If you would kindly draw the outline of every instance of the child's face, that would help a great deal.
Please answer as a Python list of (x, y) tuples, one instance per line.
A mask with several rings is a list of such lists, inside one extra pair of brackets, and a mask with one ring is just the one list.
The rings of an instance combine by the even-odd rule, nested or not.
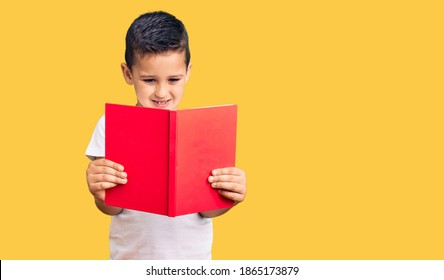
[(145, 107), (168, 109), (176, 109), (183, 95), (185, 85), (190, 75), (191, 65), (187, 68), (185, 64), (185, 53), (171, 51), (166, 53), (156, 54), (147, 54), (143, 56), (136, 55), (136, 59), (131, 71), (126, 64), (122, 64), (122, 72), (127, 83), (134, 86), (137, 98), (137, 105)]

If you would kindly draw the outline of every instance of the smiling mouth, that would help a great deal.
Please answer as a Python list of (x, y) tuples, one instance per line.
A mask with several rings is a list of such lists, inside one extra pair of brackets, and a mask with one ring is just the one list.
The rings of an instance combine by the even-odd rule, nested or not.
[(172, 100), (170, 99), (166, 100), (152, 100), (153, 103), (158, 107), (164, 107), (168, 105), (168, 103)]

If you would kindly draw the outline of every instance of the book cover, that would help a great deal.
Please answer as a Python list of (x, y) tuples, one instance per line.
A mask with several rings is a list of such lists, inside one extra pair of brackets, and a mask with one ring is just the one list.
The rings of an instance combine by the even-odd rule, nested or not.
[(105, 157), (124, 166), (128, 176), (128, 183), (106, 190), (105, 203), (109, 205), (173, 217), (193, 213), (232, 207), (233, 202), (219, 195), (217, 191), (210, 186), (208, 179), (213, 169), (225, 167), (235, 166), (237, 110), (237, 105), (228, 105), (178, 110), (169, 110), (112, 104), (106, 104), (105, 113)]

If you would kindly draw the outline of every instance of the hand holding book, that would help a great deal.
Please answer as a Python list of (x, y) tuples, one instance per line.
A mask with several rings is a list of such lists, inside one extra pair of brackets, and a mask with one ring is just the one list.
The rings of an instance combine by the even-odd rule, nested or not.
[(211, 184), (211, 188), (212, 187), (218, 190), (219, 194), (231, 200), (236, 204), (241, 202), (245, 199), (246, 193), (246, 177), (245, 173), (242, 169), (234, 167), (227, 167), (213, 170), (211, 175), (208, 180)]
[(127, 174), (122, 170), (124, 170), (123, 166), (119, 164), (103, 158), (97, 158), (99, 159), (92, 160), (89, 164), (86, 173), (88, 186), (90, 191), (96, 199), (104, 200), (105, 196), (105, 189), (107, 189), (115, 186), (118, 184), (124, 184), (128, 181), (126, 180)]
[(105, 190), (116, 186), (119, 184), (127, 184), (127, 176), (123, 166), (110, 160), (103, 158), (96, 158), (90, 162), (86, 171), (87, 182), (89, 190), (94, 197), (97, 207), (104, 213), (109, 215), (113, 215), (117, 214), (121, 212), (121, 208), (117, 207), (109, 206), (105, 205), (104, 198), (105, 200)]

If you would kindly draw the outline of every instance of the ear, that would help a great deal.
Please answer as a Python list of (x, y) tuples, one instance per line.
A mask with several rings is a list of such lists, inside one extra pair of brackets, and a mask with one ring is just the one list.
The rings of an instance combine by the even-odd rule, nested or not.
[(191, 72), (192, 64), (192, 62), (190, 61), (188, 66), (186, 75), (185, 79), (185, 83), (189, 80)]
[(124, 79), (128, 85), (133, 85), (134, 82), (133, 81), (132, 73), (127, 64), (125, 63), (121, 63), (121, 68)]

